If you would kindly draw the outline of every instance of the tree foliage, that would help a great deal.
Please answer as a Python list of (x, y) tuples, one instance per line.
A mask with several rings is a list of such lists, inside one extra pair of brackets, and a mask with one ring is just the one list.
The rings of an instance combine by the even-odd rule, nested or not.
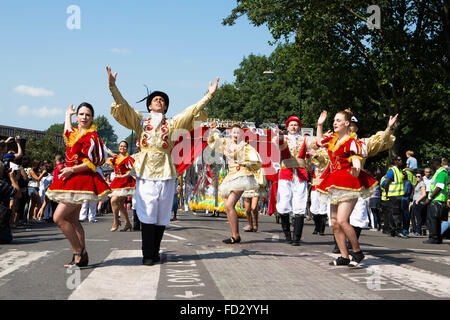
[[(329, 111), (328, 128), (330, 128), (334, 112), (351, 107), (361, 124), (360, 136), (367, 136), (385, 128), (389, 115), (400, 114), (395, 134), (397, 138), (393, 152), (403, 155), (406, 150), (414, 150), (423, 164), (433, 153), (447, 156), (450, 150), (448, 141), (449, 123), (449, 81), (450, 25), (448, 1), (377, 1), (381, 14), (381, 29), (370, 29), (367, 24), (370, 13), (366, 12), (368, 5), (366, 1), (347, 0), (336, 1), (282, 0), (239, 0), (229, 16), (224, 19), (223, 25), (233, 25), (239, 17), (246, 15), (252, 24), (268, 28), (278, 46), (270, 57), (259, 57), (251, 55), (245, 58), (235, 73), (236, 82), (221, 87), (209, 110), (212, 115), (253, 120), (257, 118), (270, 122), (275, 118), (280, 123), (288, 114), (297, 113), (300, 84), (305, 95), (302, 99), (301, 115), (303, 122), (309, 126), (314, 125), (320, 111), (325, 108)], [(262, 72), (269, 67), (275, 72), (272, 80), (263, 77)]]

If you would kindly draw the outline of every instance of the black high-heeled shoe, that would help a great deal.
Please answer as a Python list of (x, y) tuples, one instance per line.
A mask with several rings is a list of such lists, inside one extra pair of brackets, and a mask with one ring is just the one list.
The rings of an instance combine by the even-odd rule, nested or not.
[(77, 263), (74, 264), (79, 267), (84, 267), (88, 265), (89, 261), (89, 259), (87, 251), (86, 251), (84, 247), (82, 251), (83, 252), (75, 254), (81, 257), (80, 261)]

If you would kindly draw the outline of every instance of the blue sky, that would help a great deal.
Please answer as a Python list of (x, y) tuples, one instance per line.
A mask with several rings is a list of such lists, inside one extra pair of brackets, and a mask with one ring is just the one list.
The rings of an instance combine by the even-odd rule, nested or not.
[[(225, 27), (221, 23), (234, 7), (237, 2), (229, 0), (168, 0), (164, 1), (144, 0), (116, 1), (69, 1), (57, 0), (22, 1), (2, 0), (0, 4), (0, 37), (1, 41), (0, 62), (2, 76), (0, 78), (0, 124), (39, 130), (46, 130), (51, 124), (64, 122), (64, 110), (71, 104), (77, 105), (84, 101), (90, 102), (94, 107), (97, 115), (107, 116), (121, 140), (131, 133), (121, 126), (110, 116), (109, 111), (112, 100), (107, 83), (106, 66), (111, 65), (113, 72), (118, 72), (117, 85), (128, 102), (139, 110), (144, 110), (144, 104), (134, 103), (146, 95), (145, 84), (152, 90), (164, 90), (170, 97), (169, 117), (181, 112), (184, 108), (196, 102), (206, 93), (209, 82), (220, 76), (221, 84), (234, 82), (233, 71), (238, 67), (243, 58), (251, 53), (268, 55), (275, 49), (267, 43), (272, 38), (265, 27), (255, 28), (243, 17), (232, 27)], [(75, 4), (80, 10), (80, 29), (69, 30), (66, 20), (73, 21), (66, 8)]]

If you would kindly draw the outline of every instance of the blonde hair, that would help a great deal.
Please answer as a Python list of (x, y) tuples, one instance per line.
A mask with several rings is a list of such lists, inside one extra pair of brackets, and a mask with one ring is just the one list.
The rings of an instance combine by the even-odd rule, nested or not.
[(411, 156), (411, 157), (414, 156), (414, 152), (410, 150), (406, 152), (406, 155)]

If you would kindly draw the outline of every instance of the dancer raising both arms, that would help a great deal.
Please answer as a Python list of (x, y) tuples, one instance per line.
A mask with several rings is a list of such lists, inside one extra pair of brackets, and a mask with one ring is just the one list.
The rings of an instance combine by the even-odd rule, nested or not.
[[(84, 102), (74, 111), (73, 105), (68, 106), (65, 116), (64, 139), (67, 146), (66, 153), (66, 167), (61, 170), (59, 175), (48, 188), (46, 195), (51, 200), (60, 201), (53, 215), (54, 221), (62, 231), (71, 244), (73, 252), (73, 259), (64, 267), (69, 267), (75, 264), (80, 267), (88, 265), (88, 255), (86, 250), (84, 230), (79, 220), (79, 214), (82, 204), (85, 200), (98, 202), (106, 199), (110, 190), (104, 178), (95, 170), (105, 162), (107, 155), (107, 150), (97, 133), (95, 125), (93, 125), (94, 109), (89, 103)], [(78, 124), (77, 128), (72, 128), (71, 117), (76, 114)]]
[(112, 191), (110, 195), (111, 199), (111, 205), (114, 217), (113, 226), (110, 231), (113, 232), (117, 230), (121, 224), (119, 218), (119, 211), (125, 222), (125, 227), (121, 231), (133, 230), (128, 215), (127, 211), (125, 208), (125, 201), (128, 196), (134, 196), (136, 183), (134, 178), (130, 175), (132, 167), (134, 163), (134, 158), (128, 154), (128, 144), (125, 140), (119, 143), (119, 155), (114, 155), (109, 149), (108, 152), (112, 157), (107, 160), (107, 163), (114, 168), (115, 176), (110, 186)]
[[(307, 205), (308, 193), (307, 183), (309, 179), (307, 169), (307, 163), (309, 147), (311, 143), (310, 138), (302, 136), (300, 131), (302, 124), (300, 119), (296, 116), (291, 116), (285, 123), (288, 133), (286, 136), (278, 128), (278, 136), (274, 137), (274, 143), (279, 146), (281, 159), (281, 169), (279, 173), (276, 210), (280, 215), (283, 233), (285, 234), (286, 242), (295, 246), (299, 246), (302, 234)], [(322, 137), (322, 125), (326, 118), (326, 112), (322, 111), (318, 121), (318, 137)], [(291, 212), (294, 217), (293, 239), (292, 240), (290, 229), (290, 216)]]
[(262, 162), (259, 153), (250, 145), (242, 139), (242, 129), (238, 124), (232, 125), (230, 133), (230, 138), (222, 138), (216, 128), (215, 122), (213, 123), (208, 142), (211, 149), (225, 156), (228, 164), (228, 173), (219, 187), (218, 191), (220, 196), (225, 199), (225, 209), (232, 234), (231, 238), (224, 239), (223, 243), (230, 244), (238, 243), (242, 240), (239, 234), (239, 224), (235, 206), (245, 190), (258, 190), (265, 186), (266, 182), (262, 167)]
[[(360, 196), (365, 197), (370, 196), (372, 189), (378, 184), (376, 180), (363, 171), (361, 171), (361, 162), (362, 158), (367, 156), (365, 147), (355, 139), (355, 133), (350, 134), (349, 128), (353, 114), (350, 110), (347, 110), (336, 113), (333, 124), (334, 134), (327, 135), (320, 141), (315, 144), (319, 147), (324, 146), (328, 148), (328, 154), (331, 161), (330, 172), (319, 185), (316, 190), (326, 195), (327, 201), (330, 202), (330, 212), (333, 230), (341, 255), (337, 260), (329, 264), (334, 265), (347, 265), (356, 266), (364, 259), (364, 255), (361, 250), (354, 229), (349, 222), (349, 218), (357, 201)], [(350, 262), (348, 250), (346, 244), (346, 236), (353, 247), (352, 260)]]
[(132, 169), (132, 174), (136, 176), (136, 211), (141, 224), (143, 265), (151, 265), (161, 260), (159, 253), (160, 245), (166, 225), (170, 224), (170, 217), (176, 183), (177, 173), (171, 153), (175, 143), (172, 135), (177, 134), (176, 130), (183, 129), (189, 131), (193, 130), (195, 121), (201, 122), (207, 120), (207, 114), (202, 110), (212, 98), (218, 87), (219, 78), (216, 79), (215, 84), (210, 83), (208, 93), (199, 101), (171, 119), (166, 119), (165, 115), (169, 106), (169, 98), (166, 93), (159, 91), (154, 91), (145, 98), (147, 108), (150, 113), (149, 118), (144, 119), (142, 113), (133, 109), (122, 96), (116, 86), (117, 72), (113, 75), (110, 67), (107, 67), (109, 86), (114, 102), (111, 106), (111, 113), (118, 122), (130, 130), (134, 130), (139, 138), (140, 153), (135, 156), (135, 163)]

